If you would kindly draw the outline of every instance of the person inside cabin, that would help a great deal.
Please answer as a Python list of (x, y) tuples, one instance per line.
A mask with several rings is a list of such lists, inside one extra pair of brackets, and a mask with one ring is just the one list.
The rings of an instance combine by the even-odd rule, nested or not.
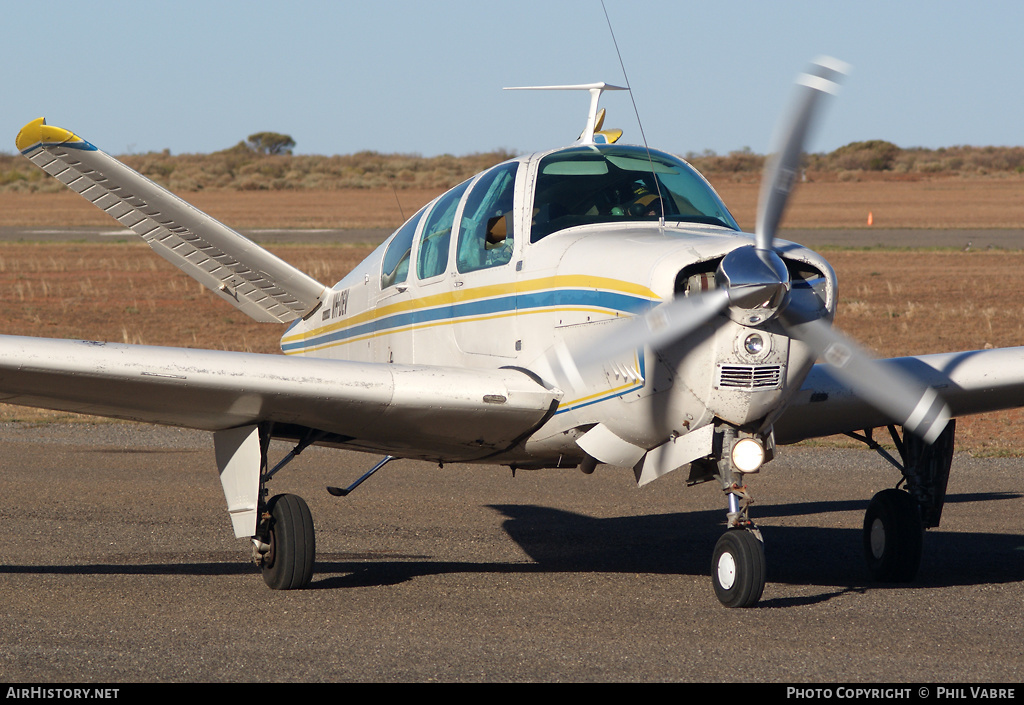
[(513, 218), (514, 188), (518, 162), (498, 166), (480, 178), (467, 198), (462, 219), (462, 226), (458, 247), (458, 266), (460, 273), (502, 265), (511, 260), (513, 244)]

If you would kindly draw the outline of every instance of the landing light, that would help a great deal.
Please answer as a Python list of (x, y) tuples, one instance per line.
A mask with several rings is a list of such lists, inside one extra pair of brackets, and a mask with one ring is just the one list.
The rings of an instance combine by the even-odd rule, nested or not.
[(760, 335), (755, 333), (755, 334), (748, 335), (744, 341), (744, 348), (747, 353), (755, 356), (761, 353), (764, 348), (764, 340)]
[(764, 462), (765, 456), (765, 452), (763, 447), (760, 442), (752, 438), (744, 438), (734, 444), (731, 455), (733, 464), (738, 471), (746, 473), (756, 472)]

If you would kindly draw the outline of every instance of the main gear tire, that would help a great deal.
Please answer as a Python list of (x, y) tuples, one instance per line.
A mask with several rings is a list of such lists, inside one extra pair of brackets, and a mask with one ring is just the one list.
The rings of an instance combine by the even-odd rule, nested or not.
[(311, 513), (305, 501), (297, 495), (283, 494), (272, 497), (267, 506), (270, 517), (264, 532), (265, 540), (269, 547), (263, 556), (261, 568), (264, 581), (271, 588), (277, 590), (292, 590), (306, 588), (311, 581), (315, 562), (315, 533)]
[(896, 489), (887, 489), (876, 494), (872, 499), (865, 514), (863, 532), (864, 552), (871, 578), (879, 582), (910, 582), (915, 578), (920, 566), (923, 547), (923, 527), (920, 508), (916, 500), (907, 492)]

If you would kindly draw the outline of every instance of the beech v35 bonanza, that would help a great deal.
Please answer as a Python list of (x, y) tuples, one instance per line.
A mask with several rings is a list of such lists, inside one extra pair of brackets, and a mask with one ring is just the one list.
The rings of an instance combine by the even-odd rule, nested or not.
[[(775, 237), (812, 118), (845, 70), (841, 62), (822, 58), (797, 82), (796, 99), (765, 171), (755, 233), (744, 234), (708, 182), (687, 163), (662, 152), (618, 144), (621, 130), (603, 130), (598, 103), (608, 84), (548, 87), (590, 91), (590, 106), (582, 136), (569, 147), (511, 159), (459, 184), (422, 208), (332, 289), (321, 284), (64, 129), (33, 120), (17, 135), (17, 147), (27, 158), (142, 237), (155, 251), (256, 320), (291, 324), (280, 341), (284, 356), (0, 336), (0, 401), (212, 431), (220, 477), (235, 535), (250, 539), (255, 562), (272, 589), (297, 589), (310, 584), (315, 558), (315, 533), (307, 504), (292, 494), (268, 497), (268, 482), (284, 465), (312, 443), (382, 454), (385, 458), (349, 487), (327, 489), (343, 496), (393, 458), (507, 465), (515, 469), (578, 467), (589, 474), (599, 464), (632, 468), (641, 486), (671, 471), (687, 471), (690, 483), (718, 481), (725, 493), (727, 529), (715, 547), (711, 569), (714, 591), (726, 607), (752, 606), (762, 595), (766, 577), (762, 537), (751, 519), (745, 477), (773, 458), (778, 445), (835, 433), (853, 434), (878, 450), (871, 429), (888, 427), (899, 451), (903, 489), (884, 489), (871, 500), (864, 521), (864, 552), (875, 580), (909, 581), (919, 568), (923, 528), (938, 526), (953, 451), (954, 417), (1024, 405), (1024, 347), (876, 360), (831, 327), (837, 303), (836, 275), (823, 256)], [(295, 448), (273, 468), (267, 454), (271, 438), (293, 441)]]

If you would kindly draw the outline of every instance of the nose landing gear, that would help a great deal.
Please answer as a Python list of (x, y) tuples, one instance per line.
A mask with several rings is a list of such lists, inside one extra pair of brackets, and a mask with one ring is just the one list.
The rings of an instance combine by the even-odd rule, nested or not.
[[(717, 541), (713, 555), (711, 570), (713, 588), (718, 599), (725, 607), (744, 608), (753, 606), (761, 599), (766, 581), (766, 563), (762, 536), (749, 515), (749, 508), (753, 501), (748, 489), (741, 478), (746, 474), (758, 471), (766, 457), (764, 441), (749, 438), (737, 439), (734, 429), (726, 428), (723, 434), (723, 446), (728, 452), (718, 461), (715, 476), (721, 484), (728, 500), (727, 530)], [(751, 454), (736, 452), (745, 444), (752, 444), (758, 448), (756, 462), (743, 462)]]

